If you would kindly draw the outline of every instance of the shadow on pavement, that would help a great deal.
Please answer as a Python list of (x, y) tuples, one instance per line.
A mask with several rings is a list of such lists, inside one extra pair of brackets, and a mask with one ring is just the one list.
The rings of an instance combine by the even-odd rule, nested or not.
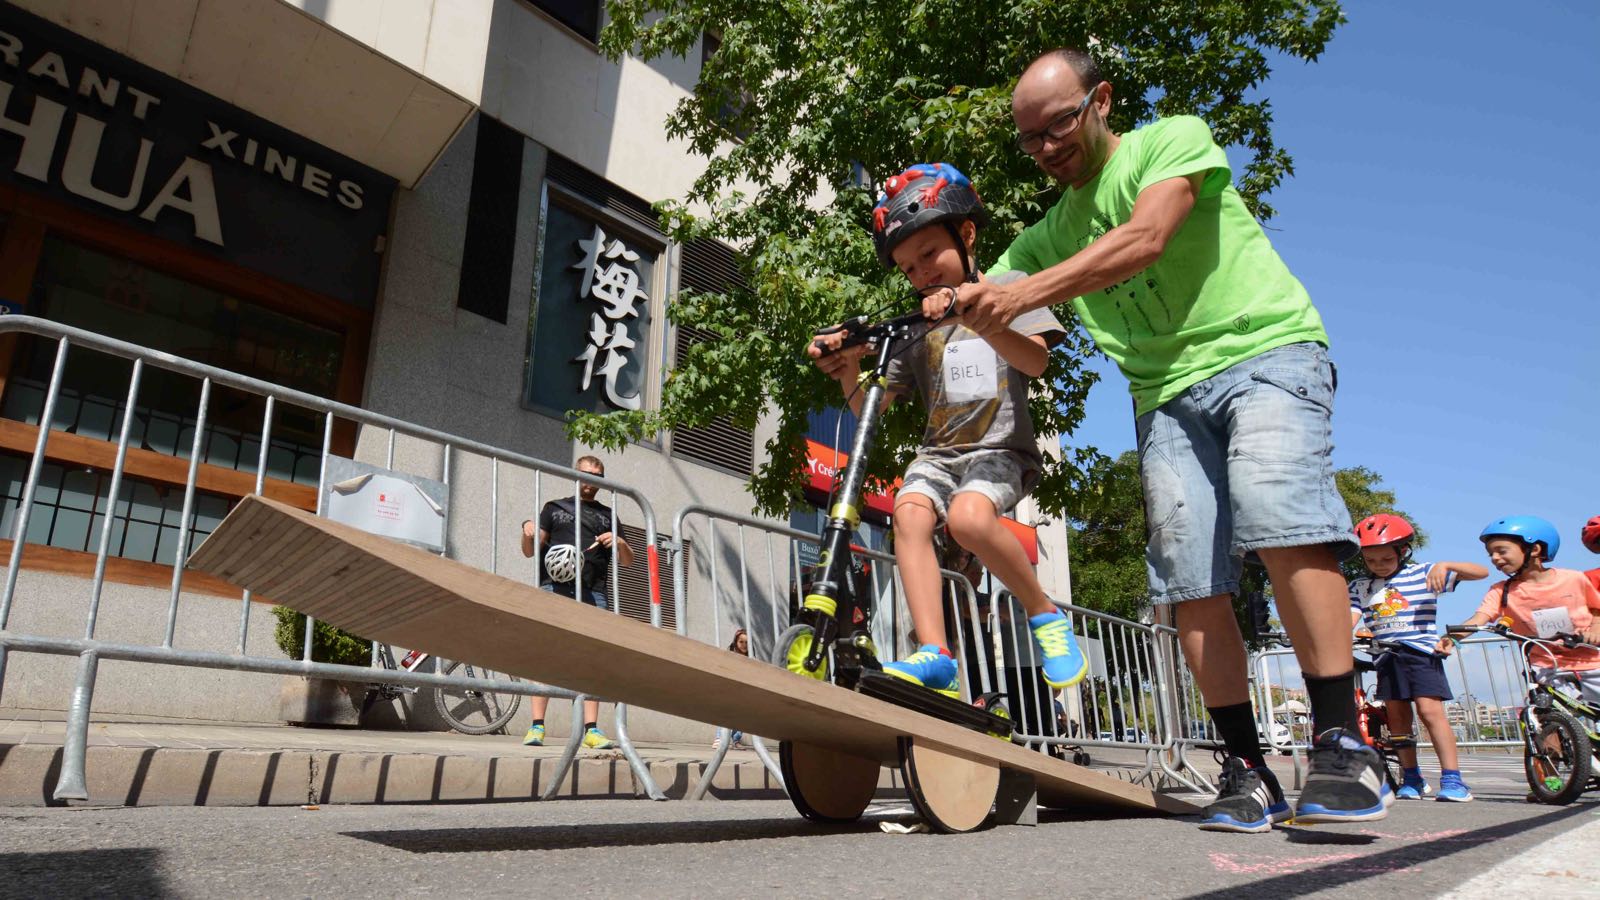
[(414, 853), (448, 853), (559, 850), (600, 847), (629, 847), (708, 843), (726, 841), (879, 832), (876, 820), (867, 820), (843, 826), (820, 826), (794, 817), (752, 820), (736, 819), (712, 821), (617, 823), (473, 828), (405, 829), (342, 832), (346, 836)]
[(1291, 897), (1353, 884), (1440, 859), (1502, 839), (1512, 837), (1577, 816), (1592, 814), (1592, 806), (1576, 804), (1544, 814), (1455, 834), (1447, 841), (1427, 841), (1405, 845), (1388, 851), (1347, 858), (1305, 870), (1188, 896), (1187, 900), (1231, 900), (1242, 897)]
[(61, 851), (0, 853), (0, 871), (3, 875), (0, 892), (6, 896), (27, 897), (158, 897), (172, 894), (156, 872), (161, 851), (151, 848), (126, 848)]

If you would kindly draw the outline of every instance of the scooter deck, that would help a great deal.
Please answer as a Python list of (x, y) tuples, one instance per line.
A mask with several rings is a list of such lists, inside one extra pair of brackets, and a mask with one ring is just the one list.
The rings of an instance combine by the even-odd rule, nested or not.
[(901, 764), (900, 739), (911, 736), (920, 748), (1034, 777), (1040, 805), (1084, 810), (1113, 810), (1192, 814), (1198, 810), (1179, 799), (834, 685), (795, 675), (779, 667), (543, 591), (535, 587), (352, 528), (264, 498), (246, 496), (189, 559), (189, 566), (253, 591), (256, 599), (277, 602), (370, 639), (473, 662), (505, 673), (697, 721), (731, 727), (772, 740), (801, 742), (895, 768)]
[(967, 703), (947, 697), (929, 688), (878, 672), (862, 672), (855, 689), (860, 693), (973, 730), (1009, 740), (1012, 732), (1013, 723), (1009, 720)]

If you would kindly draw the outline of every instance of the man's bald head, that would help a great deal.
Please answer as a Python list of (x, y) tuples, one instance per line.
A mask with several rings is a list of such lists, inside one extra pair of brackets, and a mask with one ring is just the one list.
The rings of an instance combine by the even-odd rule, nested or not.
[(1013, 106), (1017, 104), (1020, 95), (1040, 92), (1082, 94), (1103, 80), (1098, 64), (1090, 54), (1078, 48), (1063, 47), (1047, 51), (1034, 59), (1020, 77), (1013, 96)]

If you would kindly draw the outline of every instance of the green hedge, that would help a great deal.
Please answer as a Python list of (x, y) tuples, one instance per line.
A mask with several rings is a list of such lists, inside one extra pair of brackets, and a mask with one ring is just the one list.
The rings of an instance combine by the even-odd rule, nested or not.
[[(318, 620), (313, 629), (312, 661), (348, 665), (367, 665), (371, 658), (371, 641)], [(276, 606), (272, 609), (276, 620), (275, 637), (277, 645), (289, 658), (298, 660), (304, 657), (305, 616), (286, 607)]]

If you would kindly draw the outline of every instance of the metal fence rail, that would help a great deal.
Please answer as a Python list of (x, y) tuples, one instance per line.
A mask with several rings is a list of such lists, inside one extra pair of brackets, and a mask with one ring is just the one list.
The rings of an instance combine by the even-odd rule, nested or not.
[[(502, 470), (532, 474), (535, 509), (543, 502), (543, 478), (570, 485), (575, 496), (581, 483), (595, 484), (635, 503), (643, 522), (652, 625), (661, 625), (656, 517), (647, 498), (636, 488), (520, 454), (50, 321), (16, 315), (0, 318), (0, 334), (29, 334), (55, 343), (50, 379), (44, 391), (38, 431), (13, 528), (10, 560), (0, 604), (0, 691), (3, 687), (10, 652), (77, 656), (79, 663), (70, 702), (61, 773), (54, 793), (55, 799), (87, 799), (84, 773), (90, 708), (100, 659), (106, 659), (307, 676), (362, 683), (378, 681), (423, 687), (443, 687), (578, 699), (572, 691), (532, 682), (509, 682), (311, 662), (312, 622), (307, 619), (304, 657), (298, 661), (247, 653), (251, 594), (242, 592), (237, 645), (230, 653), (175, 647), (183, 595), (184, 570), (194, 517), (196, 489), (213, 390), (218, 386), (265, 399), (254, 491), (262, 493), (275, 413), (282, 403), (318, 414), (322, 420), (321, 473), (318, 480), (319, 506), (336, 419), (388, 432), (387, 465), (393, 469), (397, 435), (437, 449), (446, 484), (450, 483), (455, 457), (487, 459), (489, 471), (488, 569), (497, 570)], [(81, 638), (47, 637), (8, 630), (27, 544), (28, 525), (54, 425), (70, 354), (84, 350), (131, 361), (109, 492), (111, 503), (101, 527)], [(158, 645), (109, 642), (96, 639), (116, 500), (120, 493), (143, 376), (152, 367), (196, 380), (200, 384), (175, 551), (163, 641)], [(666, 799), (627, 737), (625, 704), (615, 705), (618, 740), (640, 784), (653, 799)], [(560, 783), (576, 749), (576, 741), (570, 743), (552, 783)], [(616, 578), (612, 579), (612, 608), (619, 613)], [(175, 441), (170, 456), (182, 458), (182, 447)], [(446, 554), (459, 558), (461, 548), (451, 546)]]

